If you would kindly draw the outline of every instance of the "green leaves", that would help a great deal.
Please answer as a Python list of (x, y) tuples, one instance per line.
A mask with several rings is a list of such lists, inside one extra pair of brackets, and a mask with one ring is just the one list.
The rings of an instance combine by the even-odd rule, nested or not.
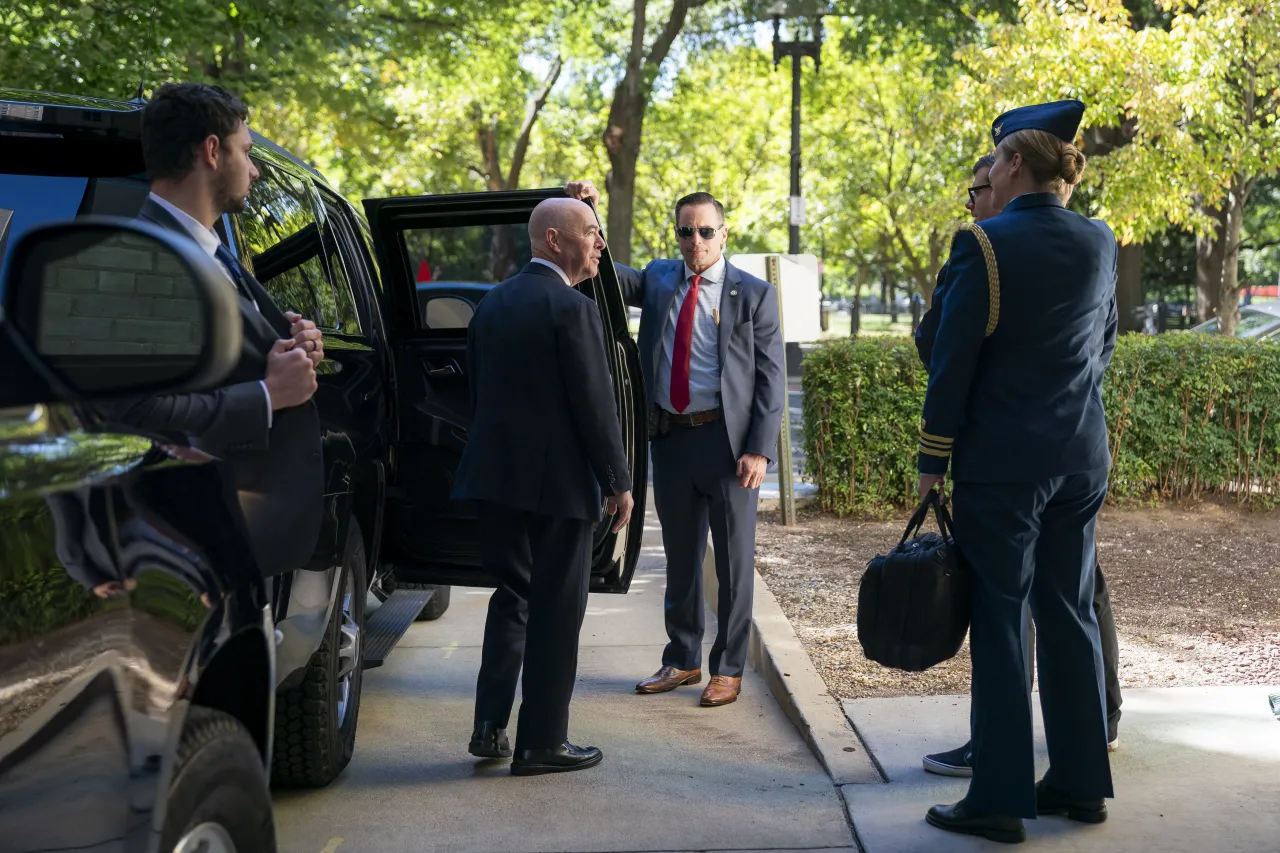
[[(1121, 336), (1102, 389), (1113, 458), (1110, 495), (1114, 501), (1184, 499), (1212, 495), (1270, 507), (1280, 499), (1280, 345), (1198, 334), (1169, 334), (1158, 336)], [(806, 357), (803, 381), (806, 469), (818, 487), (822, 509), (840, 514), (907, 507), (915, 498), (917, 431), (927, 378), (910, 339), (870, 338), (826, 343)]]

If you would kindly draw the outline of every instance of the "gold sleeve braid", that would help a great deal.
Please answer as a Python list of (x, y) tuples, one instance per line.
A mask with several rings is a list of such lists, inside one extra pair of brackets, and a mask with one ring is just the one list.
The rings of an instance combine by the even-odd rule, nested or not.
[(989, 337), (995, 330), (998, 323), (1000, 307), (1000, 290), (997, 264), (993, 249), (987, 236), (983, 230), (978, 224), (970, 222), (961, 225), (958, 231), (967, 231), (973, 233), (979, 244), (982, 252), (987, 270), (989, 293), (989, 306), (988, 319), (984, 336)]
[[(998, 323), (1000, 307), (1000, 293), (998, 269), (994, 252), (988, 237), (981, 227), (975, 223), (966, 223), (960, 226), (959, 231), (967, 231), (973, 234), (977, 240), (982, 251), (987, 273), (989, 293), (989, 305), (988, 316), (984, 337), (989, 337), (995, 330)], [(919, 452), (924, 455), (948, 459), (953, 451), (954, 438), (932, 434), (925, 430), (925, 423), (921, 421)]]

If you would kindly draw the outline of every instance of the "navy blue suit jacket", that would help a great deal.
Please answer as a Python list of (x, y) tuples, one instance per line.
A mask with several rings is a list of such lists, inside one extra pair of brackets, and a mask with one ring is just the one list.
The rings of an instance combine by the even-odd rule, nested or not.
[[(782, 412), (786, 399), (786, 384), (776, 291), (773, 286), (726, 263), (726, 272), (721, 294), (718, 340), (720, 366), (721, 404), (734, 459), (746, 453), (755, 453), (775, 462)], [(684, 260), (656, 260), (640, 271), (615, 263), (627, 305), (642, 308), (638, 345), (649, 408), (653, 408), (655, 383), (664, 330), (684, 274)]]
[(532, 262), (518, 274), (494, 287), (481, 301), (469, 326), (467, 355), (473, 414), (467, 445), (457, 471), (453, 498), (494, 502), (541, 515), (597, 521), (602, 517), (601, 493), (616, 495), (632, 487), (606, 354), (603, 327), (596, 304), (576, 288), (567, 286), (553, 269)]
[(1068, 211), (1054, 193), (1034, 193), (1014, 198), (999, 215), (981, 223), (994, 251), (999, 276), (999, 318), (994, 333), (986, 337), (990, 303), (987, 269), (979, 242), (973, 233), (961, 232), (954, 241), (945, 279), (930, 314), (937, 312), (936, 339), (928, 346), (928, 330), (916, 341), (930, 374), (922, 421), (918, 462), (920, 473), (943, 474), (950, 463), (954, 481), (1025, 482), (1108, 468), (1110, 459), (1101, 393), (1102, 378), (1114, 350), (1118, 321), (1115, 297), (1117, 246), (1108, 225)]

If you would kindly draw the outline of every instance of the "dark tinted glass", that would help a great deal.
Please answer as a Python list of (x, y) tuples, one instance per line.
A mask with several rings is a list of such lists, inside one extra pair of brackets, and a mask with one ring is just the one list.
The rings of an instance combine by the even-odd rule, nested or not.
[(338, 321), (334, 293), (321, 258), (324, 250), (309, 184), (263, 161), (254, 160), (262, 177), (253, 185), (245, 211), (238, 217), (248, 245), (251, 266), (255, 276), (270, 294), (280, 309), (298, 313), (326, 328), (336, 328)]

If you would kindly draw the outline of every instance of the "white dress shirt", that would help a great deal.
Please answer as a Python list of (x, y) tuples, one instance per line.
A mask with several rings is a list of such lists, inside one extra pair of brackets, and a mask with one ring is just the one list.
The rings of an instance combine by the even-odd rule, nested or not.
[[(717, 408), (719, 404), (720, 384), (720, 371), (717, 320), (727, 263), (723, 256), (718, 261), (701, 274), (691, 344), (689, 377), (690, 401), (688, 408), (682, 414), (691, 414)], [(678, 320), (685, 297), (691, 286), (691, 279), (694, 273), (686, 264), (683, 268), (683, 280), (678, 286), (662, 335), (662, 345), (656, 370), (656, 404), (671, 412), (676, 411), (670, 400), (671, 372)]]
[(569, 279), (567, 275), (562, 268), (553, 262), (541, 258), (533, 257), (532, 262), (541, 264), (550, 268), (557, 273), (566, 285), (574, 285)]
[[(149, 194), (150, 199), (170, 213), (185, 229), (207, 254), (217, 262), (218, 267), (226, 273), (228, 282), (235, 286), (228, 272), (216, 256), (217, 249), (221, 246), (221, 241), (216, 234), (185, 211), (153, 192)], [(273, 412), (270, 393), (264, 381), (259, 381), (266, 399), (268, 430), (273, 422)]]

